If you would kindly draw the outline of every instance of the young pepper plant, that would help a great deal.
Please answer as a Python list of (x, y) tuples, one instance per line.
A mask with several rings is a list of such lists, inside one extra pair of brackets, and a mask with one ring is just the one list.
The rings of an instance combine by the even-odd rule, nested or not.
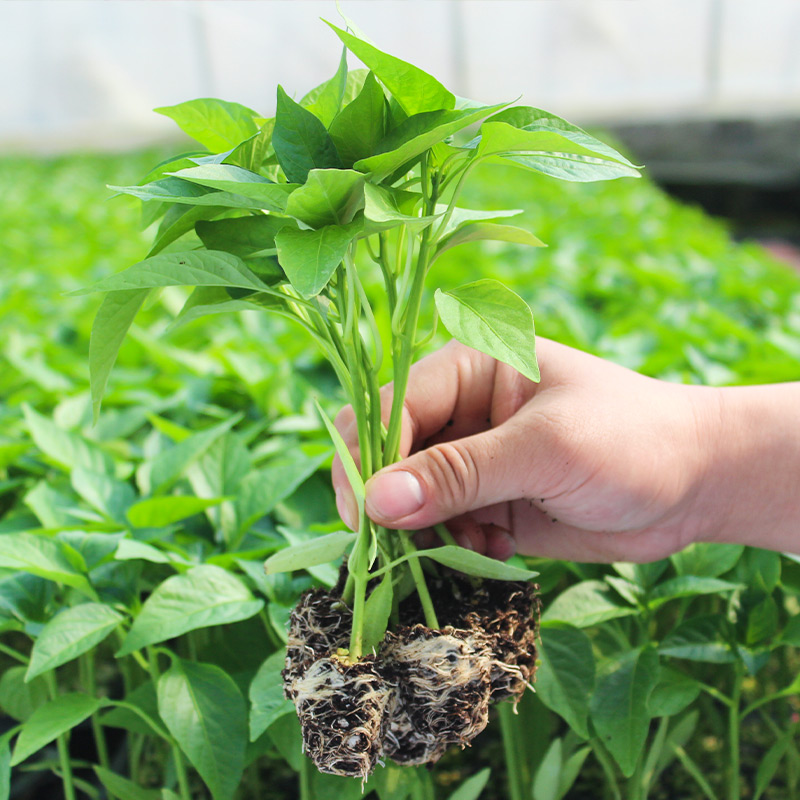
[[(144, 260), (84, 291), (106, 293), (93, 327), (90, 348), (91, 383), (95, 415), (122, 340), (149, 293), (167, 285), (193, 287), (176, 323), (211, 314), (257, 308), (292, 319), (312, 337), (329, 361), (356, 416), (360, 461), (357, 466), (332, 424), (320, 410), (344, 464), (359, 507), (358, 533), (337, 532), (286, 548), (267, 561), (267, 571), (294, 570), (333, 560), (350, 550), (343, 598), (354, 612), (348, 659), (356, 661), (381, 641), (404, 586), (416, 588), (428, 627), (439, 627), (420, 563), (420, 555), (468, 574), (493, 579), (526, 580), (534, 574), (456, 547), (442, 527), (443, 546), (418, 553), (409, 532), (390, 533), (371, 522), (364, 513), (364, 483), (375, 471), (399, 459), (402, 408), (411, 365), (428, 338), (418, 329), (425, 280), (439, 256), (459, 244), (488, 239), (541, 247), (533, 233), (501, 222), (515, 211), (481, 211), (458, 206), (464, 183), (480, 164), (509, 164), (572, 182), (639, 176), (636, 168), (624, 156), (568, 122), (539, 109), (506, 104), (482, 105), (456, 97), (430, 74), (377, 48), (351, 32), (329, 25), (345, 47), (336, 74), (297, 102), (278, 86), (275, 117), (267, 119), (243, 105), (205, 98), (160, 109), (210, 152), (190, 153), (159, 165), (140, 186), (110, 187), (146, 201), (146, 222), (161, 220), (152, 249)], [(488, 278), (462, 286), (437, 288), (434, 298), (439, 317), (455, 339), (509, 364), (532, 381), (538, 381), (533, 318), (527, 303), (498, 281)], [(388, 425), (382, 423), (378, 375), (388, 358), (395, 388)], [(365, 286), (367, 275), (382, 281), (381, 308), (375, 308)], [(457, 143), (452, 137), (480, 123), (478, 134)], [(348, 70), (347, 50), (368, 68)], [(367, 600), (367, 584), (379, 581)]]

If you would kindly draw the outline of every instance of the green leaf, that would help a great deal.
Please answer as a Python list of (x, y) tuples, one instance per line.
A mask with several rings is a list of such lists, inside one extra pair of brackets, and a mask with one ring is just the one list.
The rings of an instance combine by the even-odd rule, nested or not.
[(541, 629), (541, 649), (539, 654), (541, 663), (536, 682), (537, 694), (543, 703), (566, 720), (572, 730), (585, 739), (590, 738), (587, 723), (590, 697), (595, 684), (595, 663), (590, 640), (580, 629), (564, 624), (544, 624)]
[(171, 668), (158, 680), (158, 705), (160, 716), (184, 753), (203, 779), (215, 800), (231, 800), (241, 780), (247, 743), (247, 711), (245, 701), (232, 678), (216, 665), (188, 662), (173, 656)]
[(337, 453), (342, 463), (351, 488), (354, 494), (358, 508), (363, 510), (365, 499), (365, 486), (360, 472), (347, 446), (338, 430), (315, 398), (315, 404), (318, 412), (330, 435)]
[(600, 680), (591, 702), (591, 716), (593, 724), (603, 743), (618, 763), (624, 776), (629, 778), (633, 773), (648, 734), (650, 718), (647, 706), (648, 698), (658, 679), (658, 655), (654, 649), (648, 647), (628, 653), (621, 661), (618, 668)]
[(556, 597), (546, 610), (542, 616), (543, 621), (567, 622), (580, 628), (587, 627), (612, 619), (638, 613), (636, 608), (620, 604), (609, 586), (602, 581), (591, 580), (581, 582), (570, 587)]
[(669, 557), (674, 566), (679, 576), (690, 575), (715, 578), (727, 572), (735, 566), (745, 549), (743, 545), (707, 543), (694, 543)]
[(721, 615), (696, 615), (685, 620), (669, 633), (660, 643), (659, 652), (663, 655), (695, 661), (714, 663), (733, 663), (736, 657), (727, 640), (726, 621)]
[(486, 223), (473, 223), (463, 226), (442, 240), (436, 249), (434, 259), (439, 257), (442, 253), (461, 244), (473, 241), (484, 240), (502, 241), (536, 247), (545, 247), (544, 243), (528, 231), (518, 227), (500, 224)]
[(189, 466), (202, 456), (218, 439), (224, 435), (241, 419), (241, 415), (236, 415), (209, 428), (193, 434), (188, 438), (141, 463), (137, 470), (137, 482), (144, 494), (163, 490), (179, 478)]
[(267, 574), (273, 574), (297, 570), (329, 562), (339, 558), (356, 538), (356, 534), (348, 531), (340, 531), (313, 538), (299, 544), (287, 547), (273, 554), (265, 563), (264, 567)]
[(442, 216), (441, 214), (426, 216), (411, 215), (403, 212), (399, 206), (404, 202), (407, 206), (411, 200), (421, 197), (413, 193), (400, 191), (368, 183), (365, 186), (365, 207), (364, 212), (366, 233), (373, 233), (404, 225), (415, 231), (423, 229)]
[(259, 131), (255, 120), (259, 116), (256, 112), (240, 104), (212, 98), (200, 98), (175, 105), (155, 108), (156, 113), (162, 114), (174, 120), (182, 130), (212, 152), (220, 152), (230, 149)]
[(165, 564), (172, 563), (172, 558), (157, 548), (149, 544), (133, 539), (124, 539), (120, 541), (115, 554), (115, 559), (120, 561), (141, 559), (153, 563), (161, 563)]
[(710, 594), (722, 594), (741, 588), (741, 584), (737, 584), (710, 577), (700, 577), (693, 575), (682, 575), (659, 584), (647, 594), (650, 607), (657, 607), (670, 599)]
[(79, 693), (63, 694), (36, 709), (25, 724), (15, 744), (11, 765), (15, 766), (44, 747), (59, 736), (77, 726), (103, 706), (104, 701)]
[(340, 110), (346, 89), (348, 76), (346, 50), (343, 48), (337, 72), (332, 78), (309, 91), (301, 100), (299, 104), (318, 117), (325, 127), (329, 127)]
[(778, 628), (778, 607), (771, 595), (767, 595), (752, 607), (747, 614), (747, 624), (745, 636), (745, 643), (750, 646), (766, 642), (774, 637)]
[(15, 728), (3, 734), (0, 738), (0, 800), (9, 800), (10, 796), (11, 762), (10, 740), (17, 733)]
[(225, 501), (225, 497), (211, 498), (173, 495), (150, 498), (137, 503), (130, 508), (127, 515), (130, 522), (134, 527), (163, 527), (201, 512), (208, 508), (218, 505)]
[(449, 567), (473, 576), (497, 580), (526, 581), (536, 577), (539, 573), (511, 565), (458, 546), (447, 545), (441, 547), (417, 551), (419, 556), (428, 558)]
[[(154, 242), (147, 254), (147, 258), (156, 255), (179, 238), (193, 229), (198, 221), (214, 219), (229, 210), (225, 205), (207, 205), (203, 204), (189, 205), (175, 203), (169, 207), (159, 228)], [(218, 196), (224, 194), (217, 192)]]
[(386, 102), (383, 90), (370, 71), (364, 81), (363, 86), (358, 96), (340, 111), (330, 124), (329, 132), (341, 160), (345, 167), (351, 167), (355, 162), (373, 155), (386, 134)]
[[(436, 232), (437, 239), (441, 240), (463, 226), (475, 222), (484, 222), (492, 220), (517, 216), (524, 212), (520, 209), (496, 210), (484, 210), (464, 208), (456, 206), (452, 210), (449, 218), (443, 229)], [(447, 204), (438, 203), (436, 207), (437, 212), (447, 212)]]
[[(148, 680), (138, 686), (127, 694), (123, 701), (112, 701), (112, 705), (117, 702), (111, 710), (100, 717), (100, 723), (105, 726), (119, 728), (134, 733), (139, 733), (145, 736), (164, 735), (163, 726), (160, 727), (155, 683)], [(132, 709), (137, 709), (138, 713)]]
[(363, 651), (368, 653), (376, 649), (384, 638), (392, 609), (393, 597), (393, 592), (391, 572), (387, 572), (381, 581), (372, 591), (366, 601), (363, 632)]
[(272, 142), (279, 163), (290, 183), (304, 184), (310, 170), (315, 169), (341, 168), (342, 165), (333, 142), (324, 125), (319, 118), (290, 98), (279, 85), (277, 99), (277, 107)]
[(223, 250), (241, 258), (245, 259), (260, 251), (275, 248), (275, 235), (284, 227), (288, 225), (294, 227), (293, 221), (285, 218), (269, 215), (257, 215), (210, 221), (198, 221), (195, 227), (196, 233), (208, 250)]
[(383, 52), (354, 35), (327, 22), (345, 46), (359, 58), (380, 80), (388, 89), (407, 115), (443, 109), (452, 109), (455, 104), (455, 96), (430, 75), (413, 65)]
[[(253, 197), (217, 190), (175, 177), (169, 177), (141, 186), (126, 186), (108, 185), (110, 189), (139, 198), (144, 201), (158, 200), (167, 203), (175, 203), (184, 206), (199, 206), (213, 210), (208, 214), (208, 218), (219, 215), (218, 208), (261, 209), (273, 209), (280, 199), (281, 195), (286, 196), (295, 186), (286, 184), (267, 184), (265, 189), (257, 185), (241, 183), (238, 187), (260, 196)], [(181, 221), (183, 211), (179, 209), (163, 222), (159, 232), (157, 245), (152, 250), (162, 249), (167, 232), (180, 222), (179, 236), (191, 229), (191, 224)], [(273, 186), (286, 187), (285, 190), (269, 188)]]
[(662, 666), (657, 684), (654, 688), (648, 700), (648, 710), (651, 717), (673, 716), (681, 712), (697, 698), (700, 692), (700, 685), (696, 680), (680, 671), (669, 667)]
[(135, 289), (107, 293), (103, 300), (93, 322), (89, 345), (89, 363), (91, 390), (94, 423), (98, 421), (102, 398), (120, 347), (134, 319), (149, 293), (149, 289)]
[(588, 755), (591, 751), (591, 747), (586, 746), (575, 751), (563, 762), (557, 796), (557, 800), (561, 800), (572, 787), (581, 771), (583, 765)]
[(254, 741), (266, 731), (274, 721), (285, 714), (294, 712), (293, 703), (284, 697), (281, 672), (285, 666), (285, 653), (281, 650), (270, 655), (262, 664), (252, 682), (249, 691), (250, 708), (249, 727), (250, 741)]
[(757, 770), (755, 780), (755, 791), (752, 800), (759, 800), (770, 786), (782, 759), (788, 748), (793, 742), (793, 734), (792, 730), (786, 730), (762, 757)]
[(40, 450), (57, 464), (67, 469), (81, 467), (103, 474), (114, 474), (114, 463), (111, 457), (95, 444), (77, 434), (60, 428), (50, 419), (40, 414), (25, 403), (22, 408), (28, 428), (35, 443)]
[(562, 768), (562, 741), (559, 737), (552, 741), (543, 758), (537, 770), (533, 784), (532, 797), (536, 800), (557, 800)]
[(67, 609), (56, 616), (44, 626), (34, 643), (26, 676), (26, 682), (41, 674), (68, 662), (86, 652), (104, 640), (123, 620), (122, 616), (110, 607), (100, 603), (84, 603)]
[(257, 201), (260, 207), (271, 211), (282, 212), (285, 208), (288, 197), (296, 187), (290, 184), (279, 184), (250, 171), (234, 165), (222, 164), (206, 164), (185, 169), (168, 174), (172, 177)]
[(115, 275), (105, 278), (92, 286), (74, 293), (81, 294), (129, 289), (146, 289), (168, 286), (222, 286), (239, 287), (258, 291), (269, 288), (246, 266), (243, 260), (229, 253), (209, 250), (196, 250), (176, 253), (163, 253), (144, 260)]
[(93, 769), (104, 788), (108, 791), (109, 795), (122, 800), (159, 800), (161, 793), (157, 790), (145, 789), (112, 771), (95, 764)]
[(429, 111), (409, 117), (379, 143), (377, 154), (355, 162), (353, 168), (370, 174), (375, 183), (381, 181), (428, 150), (448, 137), (483, 118), (504, 105), (499, 105), (443, 111)]
[(531, 381), (538, 382), (540, 377), (535, 350), (535, 333), (533, 317), (529, 307), (525, 301), (498, 281), (490, 279), (485, 279), (448, 291), (436, 290), (435, 301), (441, 320), (451, 334), (459, 341), (510, 365)]
[(256, 600), (240, 578), (215, 565), (200, 565), (181, 575), (172, 576), (157, 586), (145, 602), (116, 656), (127, 655), (140, 648), (172, 638), (195, 629), (239, 621), (252, 617), (262, 609), (264, 604), (262, 600)]
[(64, 545), (54, 539), (31, 533), (8, 533), (0, 536), (0, 566), (23, 571), (76, 588), (84, 594), (94, 599), (94, 593), (85, 576), (78, 570), (73, 562), (68, 556)]
[(285, 213), (313, 228), (318, 228), (328, 225), (344, 225), (352, 221), (356, 213), (364, 207), (364, 178), (362, 174), (352, 170), (328, 169), (314, 169), (309, 172), (306, 183), (298, 188), (289, 196), (286, 206)]
[(126, 509), (130, 506), (136, 496), (133, 487), (128, 483), (117, 479), (107, 474), (98, 473), (80, 466), (74, 468), (71, 473), (71, 483), (76, 492), (89, 504), (109, 519), (118, 522), (123, 522)]
[(488, 767), (481, 770), (464, 781), (454, 792), (450, 794), (448, 800), (479, 800), (480, 796), (487, 784), (490, 776), (491, 771)]
[(279, 262), (293, 286), (305, 298), (314, 297), (322, 291), (337, 268), (342, 262), (352, 240), (358, 235), (362, 224), (360, 220), (356, 220), (344, 226), (331, 225), (315, 230), (296, 230), (286, 227), (277, 233), (276, 242)]
[(29, 719), (36, 709), (44, 705), (49, 699), (49, 693), (46, 681), (41, 678), (35, 679), (29, 683), (25, 682), (26, 667), (22, 666), (14, 666), (5, 669), (0, 678), (0, 706), (4, 713), (16, 720), (23, 722)]

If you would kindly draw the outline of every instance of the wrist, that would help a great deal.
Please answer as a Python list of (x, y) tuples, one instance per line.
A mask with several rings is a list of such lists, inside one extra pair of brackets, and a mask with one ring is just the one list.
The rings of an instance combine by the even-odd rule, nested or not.
[(695, 539), (699, 541), (735, 543), (800, 553), (800, 382), (779, 385), (701, 389), (702, 420), (700, 424), (701, 466), (696, 510), (698, 524)]

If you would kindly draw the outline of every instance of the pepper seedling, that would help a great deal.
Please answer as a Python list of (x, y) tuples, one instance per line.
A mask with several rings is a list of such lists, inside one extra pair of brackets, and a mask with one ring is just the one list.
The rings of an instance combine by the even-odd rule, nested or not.
[[(160, 221), (153, 246), (144, 260), (84, 291), (106, 292), (93, 327), (90, 346), (91, 390), (96, 414), (121, 341), (150, 292), (164, 286), (194, 287), (176, 320), (177, 324), (204, 315), (258, 308), (291, 319), (308, 333), (328, 360), (356, 417), (360, 462), (359, 466), (320, 407), (360, 508), (358, 530), (331, 533), (284, 548), (265, 562), (269, 572), (303, 569), (347, 556), (341, 581), (331, 593), (315, 589), (303, 598), (291, 617), (285, 687), (301, 718), (306, 751), (321, 770), (365, 778), (384, 754), (406, 765), (433, 762), (452, 744), (466, 745), (486, 724), (489, 702), (519, 697), (535, 670), (536, 600), (530, 580), (535, 574), (458, 547), (442, 526), (443, 546), (419, 551), (409, 531), (391, 532), (375, 525), (364, 513), (364, 483), (375, 471), (399, 460), (402, 410), (411, 365), (430, 336), (422, 336), (419, 321), (425, 281), (440, 255), (457, 246), (484, 239), (537, 247), (543, 243), (530, 232), (503, 222), (517, 211), (482, 211), (458, 205), (465, 183), (478, 165), (507, 164), (573, 182), (639, 176), (626, 157), (567, 121), (534, 107), (481, 104), (456, 97), (429, 73), (379, 50), (356, 33), (328, 24), (345, 47), (336, 74), (297, 102), (278, 86), (275, 117), (267, 118), (237, 103), (204, 98), (159, 109), (209, 151), (181, 156), (158, 166), (141, 185), (110, 188), (146, 200), (146, 221)], [(539, 381), (532, 312), (519, 296), (492, 278), (435, 290), (437, 316), (456, 339), (510, 365), (532, 381)], [(382, 422), (378, 374), (389, 359), (394, 389), (388, 424)], [(380, 298), (372, 297), (364, 287), (374, 276), (383, 284)], [(348, 70), (348, 50), (367, 68)], [(198, 240), (181, 248), (175, 242), (192, 233)], [(462, 135), (480, 123), (476, 136)]]

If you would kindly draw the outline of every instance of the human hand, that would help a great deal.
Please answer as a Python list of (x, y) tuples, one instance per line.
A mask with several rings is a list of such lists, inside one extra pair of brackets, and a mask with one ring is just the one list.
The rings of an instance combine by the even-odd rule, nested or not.
[[(540, 385), (530, 382), (510, 367), (454, 341), (413, 366), (403, 414), (401, 453), (403, 460), (377, 473), (367, 483), (366, 513), (377, 523), (388, 528), (423, 529), (444, 521), (461, 545), (498, 558), (508, 558), (513, 552), (583, 561), (649, 561), (669, 555), (695, 540), (703, 530), (705, 517), (697, 505), (707, 465), (704, 431), (718, 410), (717, 389), (664, 383), (546, 339), (536, 339), (542, 377)], [(358, 517), (340, 461), (335, 461), (332, 476), (342, 517), (352, 522)], [(345, 408), (335, 422), (354, 456), (357, 452), (357, 436), (352, 409)], [(382, 391), (383, 419), (388, 420), (393, 387), (389, 384)]]

